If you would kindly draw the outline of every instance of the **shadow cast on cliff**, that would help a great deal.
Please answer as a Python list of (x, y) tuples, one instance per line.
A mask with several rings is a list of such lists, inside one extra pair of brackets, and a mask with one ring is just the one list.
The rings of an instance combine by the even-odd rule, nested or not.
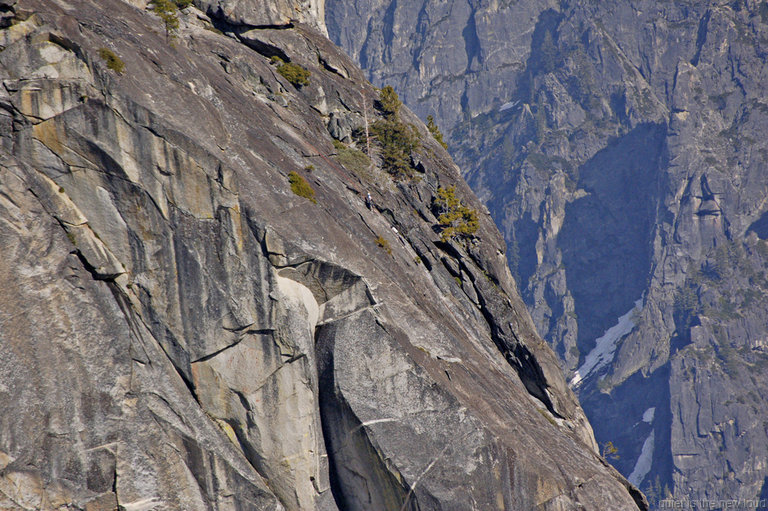
[(579, 320), (579, 343), (584, 353), (593, 347), (589, 344), (615, 323), (617, 318), (628, 311), (645, 290), (652, 262), (652, 243), (657, 204), (655, 200), (660, 174), (666, 160), (665, 126), (654, 124), (641, 124), (597, 153), (579, 169), (578, 188), (587, 193), (566, 206), (565, 219), (558, 241)]

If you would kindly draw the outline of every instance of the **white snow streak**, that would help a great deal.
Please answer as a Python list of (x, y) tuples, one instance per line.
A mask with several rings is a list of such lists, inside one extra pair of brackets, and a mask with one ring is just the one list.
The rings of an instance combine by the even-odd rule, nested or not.
[(650, 471), (652, 462), (652, 457), (655, 443), (653, 430), (643, 444), (640, 454), (632, 472), (627, 479), (638, 488)]
[(632, 330), (635, 325), (632, 319), (633, 312), (642, 306), (642, 297), (634, 303), (633, 308), (628, 312), (619, 318), (617, 324), (607, 330), (604, 335), (597, 339), (595, 346), (586, 357), (583, 364), (578, 369), (569, 383), (570, 387), (576, 387), (592, 372), (605, 366), (613, 359), (618, 342)]
[(346, 433), (349, 435), (359, 430), (364, 427), (380, 423), (395, 422), (399, 420), (395, 418), (380, 418), (382, 419), (377, 419), (363, 422)]
[(516, 101), (514, 102), (508, 102), (499, 107), (499, 112), (503, 112), (504, 111), (512, 108), (517, 105), (520, 101)]
[(645, 411), (642, 417), (642, 421), (646, 423), (650, 423), (653, 421), (655, 414), (655, 407), (651, 407)]

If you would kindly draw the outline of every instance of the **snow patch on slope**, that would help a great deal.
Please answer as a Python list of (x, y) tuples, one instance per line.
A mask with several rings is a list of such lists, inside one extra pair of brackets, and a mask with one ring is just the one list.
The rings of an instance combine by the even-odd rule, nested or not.
[(653, 430), (643, 444), (640, 454), (632, 472), (628, 478), (629, 482), (638, 487), (650, 471), (652, 462), (652, 458), (655, 442)]
[(510, 109), (516, 106), (519, 102), (520, 101), (515, 101), (513, 102), (508, 102), (500, 106), (498, 110), (500, 112)]
[(650, 423), (653, 421), (655, 414), (655, 407), (650, 407), (652, 408), (649, 408), (644, 412), (642, 417), (642, 421), (646, 423)]
[(631, 332), (635, 325), (632, 319), (633, 313), (642, 306), (642, 297), (634, 303), (633, 308), (628, 312), (619, 318), (617, 324), (607, 330), (601, 337), (596, 340), (596, 345), (585, 358), (584, 362), (576, 371), (569, 383), (570, 388), (576, 387), (587, 377), (595, 371), (603, 367), (612, 361), (619, 341), (625, 336)]

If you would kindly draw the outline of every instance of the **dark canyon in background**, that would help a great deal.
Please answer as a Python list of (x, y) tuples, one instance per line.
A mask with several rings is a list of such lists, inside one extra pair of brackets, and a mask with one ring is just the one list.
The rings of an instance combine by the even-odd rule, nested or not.
[(391, 84), (419, 117), (434, 115), (469, 183), (488, 206), (507, 242), (509, 263), (538, 329), (559, 355), (602, 444), (610, 441), (619, 448), (613, 464), (654, 499), (666, 494), (692, 498), (753, 498), (766, 495), (768, 448), (768, 315), (766, 309), (768, 286), (768, 167), (768, 4), (756, 1), (352, 0), (327, 0), (326, 20), (330, 37), (350, 53), (376, 85)]

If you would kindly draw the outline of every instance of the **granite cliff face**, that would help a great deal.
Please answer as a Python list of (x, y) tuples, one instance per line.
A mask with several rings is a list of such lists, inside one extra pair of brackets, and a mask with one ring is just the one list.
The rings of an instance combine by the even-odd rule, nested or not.
[[(538, 337), (508, 269), (502, 237), (445, 152), (413, 114), (402, 111), (403, 121), (413, 123), (422, 145), (412, 156), (415, 178), (395, 181), (378, 166), (355, 166), (348, 160), (352, 131), (376, 115), (376, 92), (352, 62), (322, 35), (322, 4), (201, 1), (179, 13), (180, 30), (172, 40), (145, 2), (113, 0), (1, 0), (0, 5), (0, 231), (0, 504), (3, 509), (237, 509), (272, 510), (645, 509), (644, 497), (598, 455), (592, 432), (549, 347)], [(433, 201), (438, 189), (452, 186), (465, 205), (480, 211), (478, 233), (466, 242), (441, 240)], [(297, 88), (278, 71), (272, 56), (311, 71), (310, 84)], [(315, 203), (291, 191), (289, 172), (300, 174), (315, 191)], [(375, 206), (367, 210), (362, 198), (370, 190)]]
[(219, 23), (225, 23), (237, 28), (241, 31), (250, 28), (290, 28), (294, 22), (300, 22), (306, 24), (327, 35), (324, 19), (324, 0), (273, 0), (265, 1), (243, 0), (199, 0), (196, 4), (200, 9), (208, 13)]
[(328, 0), (326, 7), (330, 35), (356, 58), (375, 84), (393, 84), (419, 116), (434, 115), (452, 142), (451, 151), (505, 235), (511, 267), (537, 328), (565, 363), (570, 385), (577, 390), (600, 443), (611, 441), (620, 449), (614, 465), (652, 497), (730, 499), (768, 497), (768, 408), (766, 294), (768, 191), (768, 102), (765, 97), (768, 50), (768, 5), (757, 1), (529, 1), (503, 2)]

